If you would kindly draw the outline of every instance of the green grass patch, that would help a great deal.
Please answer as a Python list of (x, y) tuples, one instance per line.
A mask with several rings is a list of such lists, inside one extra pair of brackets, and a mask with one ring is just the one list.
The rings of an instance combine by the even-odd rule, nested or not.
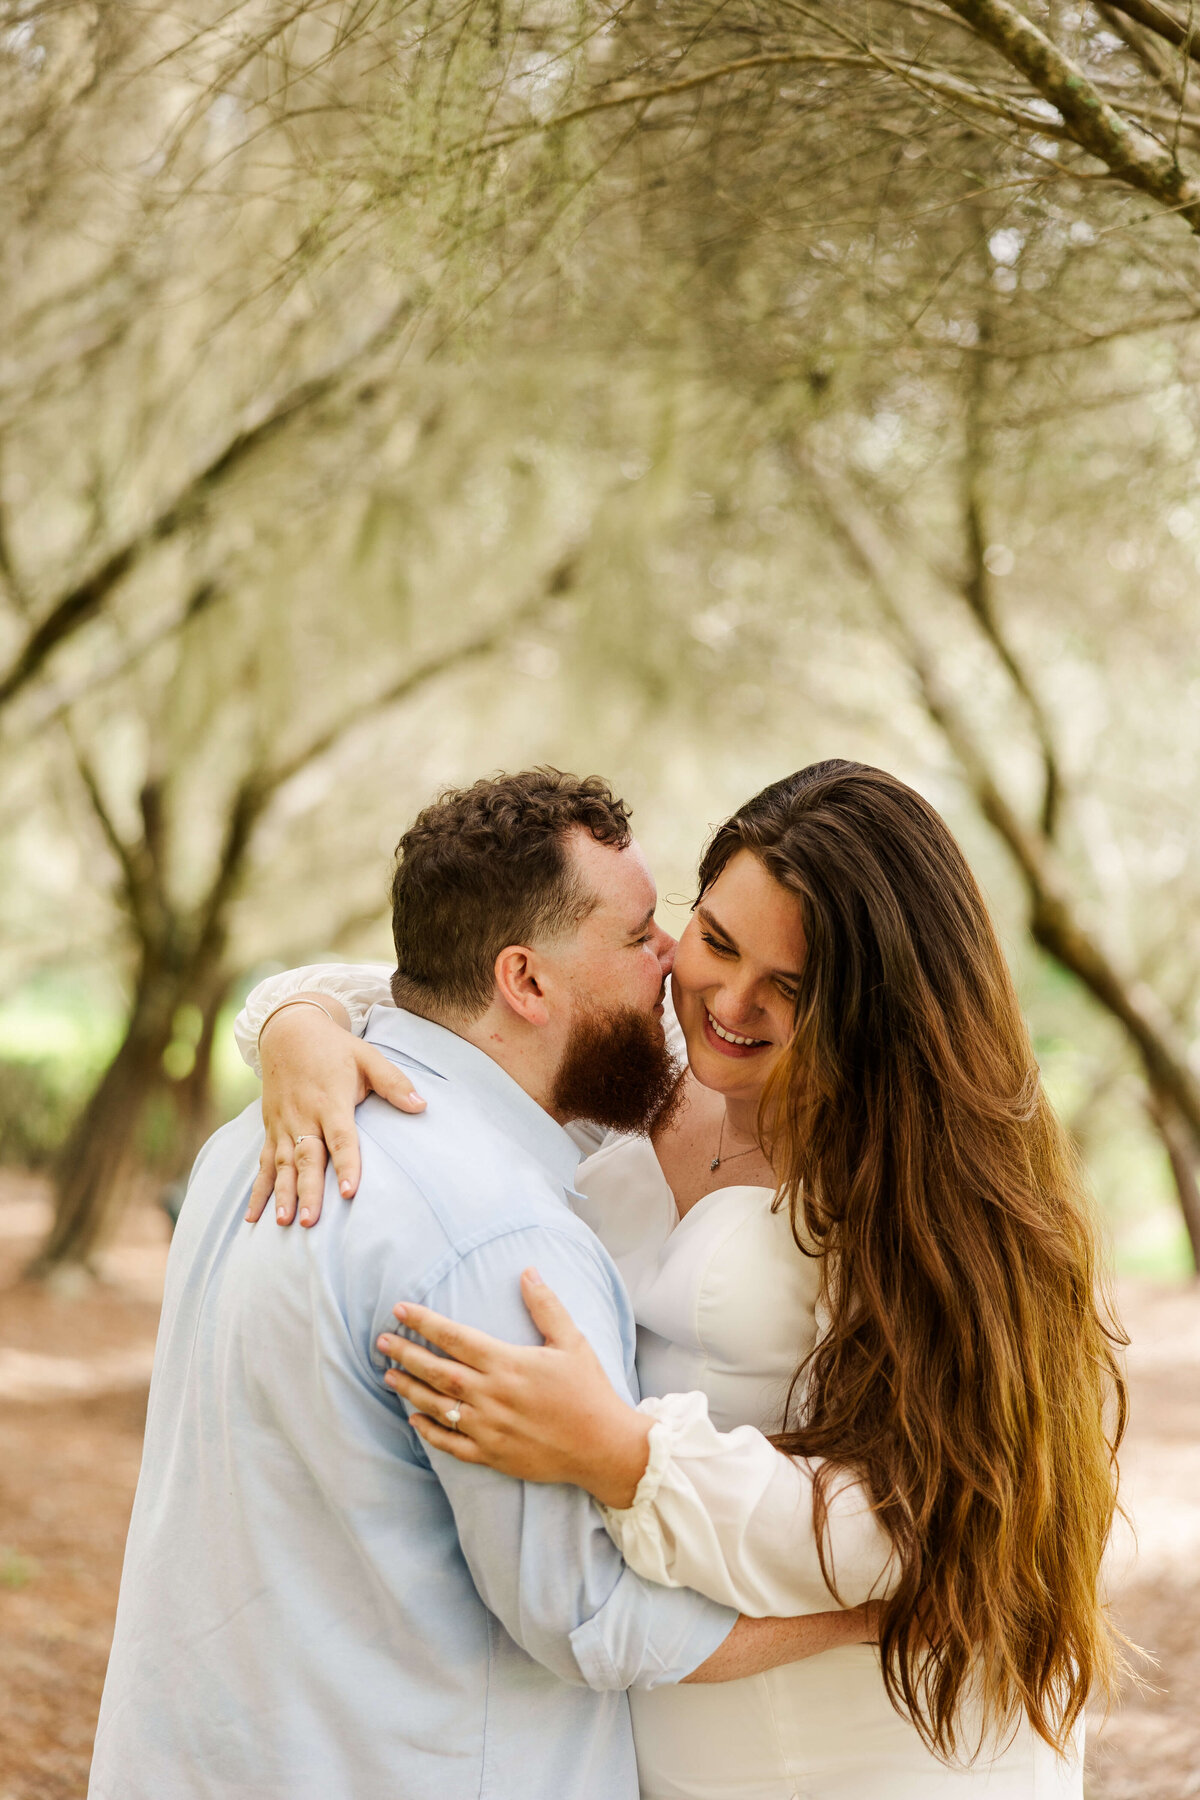
[[(47, 1168), (66, 1139), (74, 1121), (121, 1042), (125, 1021), (118, 994), (110, 985), (43, 974), (0, 1003), (0, 1163), (36, 1169)], [(233, 1037), (233, 1021), (242, 999), (238, 993), (221, 1014), (213, 1049), (212, 1086), (218, 1121), (232, 1117), (260, 1095), (258, 1080), (242, 1062)], [(148, 1111), (143, 1134), (145, 1155), (152, 1160), (169, 1153), (172, 1125), (169, 1089)], [(188, 1072), (190, 1063), (166, 1070), (177, 1079)]]
[(1162, 1207), (1127, 1222), (1114, 1234), (1114, 1263), (1119, 1273), (1168, 1282), (1189, 1280), (1195, 1272), (1185, 1225), (1177, 1207)]
[(24, 1587), (35, 1578), (39, 1571), (36, 1561), (11, 1548), (0, 1546), (0, 1589), (15, 1591)]

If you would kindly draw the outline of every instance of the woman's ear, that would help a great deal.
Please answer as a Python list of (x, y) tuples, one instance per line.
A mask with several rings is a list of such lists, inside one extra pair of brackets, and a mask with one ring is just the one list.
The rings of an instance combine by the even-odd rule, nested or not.
[(547, 1026), (550, 1017), (539, 975), (539, 958), (526, 947), (508, 946), (499, 953), (493, 965), (498, 998), (525, 1023), (536, 1026)]

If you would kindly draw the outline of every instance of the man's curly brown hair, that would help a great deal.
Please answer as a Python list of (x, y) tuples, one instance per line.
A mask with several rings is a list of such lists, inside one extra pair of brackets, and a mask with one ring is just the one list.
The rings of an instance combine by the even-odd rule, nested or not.
[(468, 788), (446, 791), (421, 812), (399, 842), (391, 895), (397, 969), (391, 984), (397, 1005), (419, 1013), (438, 1012), (470, 1020), (486, 1010), (494, 994), (494, 960), (505, 946), (541, 943), (579, 925), (597, 903), (569, 862), (566, 841), (571, 830), (581, 827), (600, 843), (623, 849), (631, 839), (628, 809), (600, 776), (579, 777), (548, 766), (479, 780)]

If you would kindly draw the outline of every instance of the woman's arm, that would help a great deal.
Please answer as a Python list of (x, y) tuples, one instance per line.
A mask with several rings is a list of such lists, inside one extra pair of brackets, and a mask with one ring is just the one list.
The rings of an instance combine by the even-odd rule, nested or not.
[[(408, 1078), (377, 1050), (352, 1040), (362, 1037), (372, 1006), (393, 1006), (388, 965), (309, 965), (264, 979), (252, 990), (234, 1024), (235, 1037), (243, 1059), (263, 1080), (264, 1145), (245, 1217), (256, 1223), (274, 1192), (277, 1223), (290, 1226), (298, 1211), (301, 1225), (314, 1225), (321, 1215), (327, 1155), (332, 1159), (342, 1198), (351, 1199), (357, 1190), (360, 1168), (354, 1109), (371, 1091), (403, 1110), (418, 1113), (424, 1106)], [(566, 1127), (585, 1157), (601, 1147), (606, 1133), (582, 1120)], [(342, 1030), (331, 1034), (330, 1020)]]
[(234, 1036), (243, 1059), (260, 1078), (262, 1074), (259, 1041), (265, 1024), (274, 1011), (286, 1001), (303, 995), (338, 1003), (347, 1016), (348, 1028), (359, 1038), (364, 1034), (367, 1016), (374, 1005), (393, 1005), (390, 984), (391, 968), (385, 964), (324, 964), (304, 966), (265, 978), (252, 989), (234, 1023)]
[(531, 1271), (522, 1280), (527, 1305), (546, 1342), (542, 1349), (503, 1344), (414, 1305), (396, 1307), (401, 1324), (446, 1352), (440, 1357), (406, 1337), (385, 1333), (378, 1345), (397, 1365), (385, 1380), (419, 1411), (412, 1421), (426, 1441), (461, 1460), (487, 1464), (524, 1480), (568, 1482), (588, 1490), (601, 1502), (609, 1530), (629, 1565), (649, 1580), (695, 1589), (756, 1619), (825, 1612), (834, 1603), (848, 1607), (886, 1594), (892, 1575), (892, 1546), (862, 1488), (847, 1471), (830, 1484), (826, 1545), (834, 1595), (822, 1573), (813, 1513), (814, 1464), (782, 1455), (753, 1427), (717, 1432), (701, 1394), (671, 1395), (632, 1408), (617, 1395), (566, 1310)]
[(792, 1617), (753, 1618), (740, 1616), (727, 1638), (708, 1659), (684, 1678), (684, 1683), (710, 1683), (741, 1679), (842, 1646), (878, 1642), (878, 1606), (874, 1602), (847, 1610), (827, 1611)]
[(886, 1596), (892, 1578), (892, 1546), (860, 1484), (849, 1471), (837, 1471), (828, 1488), (825, 1539), (830, 1581), (822, 1571), (813, 1507), (817, 1461), (786, 1457), (752, 1426), (721, 1433), (709, 1419), (706, 1396), (688, 1392), (644, 1401), (638, 1411), (651, 1419), (647, 1467), (629, 1507), (603, 1508), (606, 1525), (627, 1563), (645, 1577), (667, 1585), (692, 1587), (756, 1619), (821, 1611), (829, 1606), (831, 1591), (842, 1605), (853, 1606)]
[(322, 1209), (327, 1153), (332, 1159), (341, 1195), (348, 1200), (357, 1190), (360, 1167), (354, 1109), (372, 1090), (402, 1110), (417, 1112), (425, 1106), (407, 1076), (375, 1048), (358, 1040), (372, 1005), (392, 1004), (386, 965), (314, 965), (269, 978), (254, 988), (234, 1027), (242, 1057), (263, 1076), (264, 1143), (245, 1218), (257, 1221), (274, 1192), (277, 1222), (288, 1225), (298, 1213), (302, 1226), (315, 1225)]

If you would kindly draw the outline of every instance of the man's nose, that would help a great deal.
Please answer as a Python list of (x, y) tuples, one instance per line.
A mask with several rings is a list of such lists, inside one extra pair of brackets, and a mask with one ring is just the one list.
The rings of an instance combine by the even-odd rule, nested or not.
[(654, 947), (664, 978), (671, 974), (678, 946), (677, 941), (668, 933), (656, 925), (656, 937)]

